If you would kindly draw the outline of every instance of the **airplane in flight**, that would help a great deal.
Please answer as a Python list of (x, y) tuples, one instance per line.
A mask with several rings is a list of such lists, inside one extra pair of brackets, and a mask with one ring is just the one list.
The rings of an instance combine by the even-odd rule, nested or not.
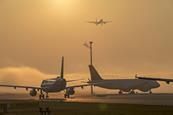
[(135, 78), (146, 80), (159, 81), (163, 81), (167, 83), (168, 84), (170, 84), (170, 82), (173, 82), (173, 79), (169, 79), (161, 78), (157, 78), (145, 77), (137, 77)]
[(75, 90), (73, 89), (81, 87), (82, 89), (84, 86), (88, 86), (92, 84), (83, 84), (81, 85), (67, 86), (68, 81), (69, 82), (73, 82), (78, 80), (66, 80), (64, 77), (64, 57), (62, 57), (61, 72), (60, 76), (58, 76), (54, 78), (43, 80), (41, 84), (41, 87), (27, 86), (14, 85), (0, 84), (0, 87), (11, 87), (15, 89), (20, 88), (26, 89), (27, 91), (30, 90), (29, 94), (31, 95), (29, 96), (36, 96), (38, 91), (39, 93), (40, 91), (39, 99), (48, 99), (49, 97), (48, 93), (55, 93), (60, 92), (65, 90), (64, 98), (69, 98), (71, 94), (72, 95), (76, 94), (75, 93)]
[(117, 90), (119, 90), (119, 94), (123, 94), (123, 92), (127, 92), (131, 94), (135, 94), (135, 91), (133, 90), (139, 90), (143, 92), (148, 92), (152, 93), (152, 89), (160, 87), (160, 84), (156, 81), (145, 80), (135, 79), (103, 79), (99, 73), (97, 71), (92, 63), (93, 63), (92, 60), (92, 46), (93, 42), (88, 42), (90, 43), (89, 45), (85, 43), (84, 45), (88, 48), (90, 49), (90, 63), (89, 68), (91, 80), (89, 79), (90, 80), (86, 83), (94, 84), (95, 85), (91, 85), (91, 94), (93, 94), (93, 86), (97, 86), (103, 88)]
[(103, 25), (111, 22), (113, 21), (104, 21), (103, 19), (97, 20), (96, 18), (96, 21), (88, 21), (88, 23), (92, 23), (96, 25)]

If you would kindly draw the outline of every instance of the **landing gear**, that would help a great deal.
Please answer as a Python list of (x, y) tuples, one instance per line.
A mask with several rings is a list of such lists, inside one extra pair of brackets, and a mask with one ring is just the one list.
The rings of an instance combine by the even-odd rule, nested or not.
[(150, 89), (149, 94), (152, 94), (152, 91)]
[(135, 91), (133, 90), (131, 90), (129, 94), (135, 94)]
[(74, 95), (75, 93), (74, 88), (72, 87), (68, 88), (65, 90), (64, 98), (70, 98), (70, 95)]
[(41, 100), (45, 99), (45, 97), (42, 90), (40, 92), (39, 99)]
[(48, 93), (46, 93), (46, 99), (50, 98), (49, 97)]
[(117, 93), (119, 94), (123, 94), (123, 92), (121, 90)]
[(64, 94), (64, 98), (70, 98), (70, 95), (68, 94)]
[(39, 97), (40, 100), (46, 99), (45, 98), (44, 94), (40, 94)]
[(47, 92), (45, 96), (42, 91), (39, 96), (40, 101), (41, 100), (48, 99), (49, 97), (49, 96)]

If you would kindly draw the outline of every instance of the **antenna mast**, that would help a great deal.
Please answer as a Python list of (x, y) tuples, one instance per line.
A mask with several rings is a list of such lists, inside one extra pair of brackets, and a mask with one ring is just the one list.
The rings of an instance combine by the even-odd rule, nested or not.
[(93, 42), (91, 41), (89, 42), (90, 52), (90, 64), (91, 66), (93, 64), (93, 60), (92, 53), (93, 52), (92, 49)]
[(62, 57), (61, 68), (61, 76), (59, 77), (63, 78), (64, 76), (64, 57)]

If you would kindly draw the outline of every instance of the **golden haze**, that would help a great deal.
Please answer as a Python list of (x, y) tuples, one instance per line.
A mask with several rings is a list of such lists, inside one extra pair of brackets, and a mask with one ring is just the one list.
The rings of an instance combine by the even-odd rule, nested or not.
[[(65, 66), (66, 74), (84, 74), (88, 75), (88, 52), (86, 48), (82, 46), (83, 42), (93, 40), (94, 42), (94, 63), (101, 73), (115, 75), (114, 78), (119, 78), (118, 75), (122, 78), (133, 78), (136, 73), (140, 75), (159, 76), (166, 78), (173, 78), (173, 52), (172, 54), (173, 47), (172, 42), (173, 44), (173, 4), (172, 0), (93, 0), (35, 0), (0, 0), (0, 64), (1, 70), (8, 68), (16, 68), (25, 71), (22, 67), (29, 67), (34, 73), (35, 69), (47, 75), (59, 73), (60, 59), (63, 54), (65, 57)], [(101, 27), (86, 23), (86, 21), (94, 20), (101, 18), (108, 20), (112, 20), (112, 23)], [(166, 85), (165, 84), (158, 91), (172, 92), (171, 85)], [(36, 73), (36, 77), (24, 75), (24, 79), (36, 79), (32, 82), (37, 84), (40, 78)], [(11, 76), (10, 78), (17, 82), (17, 76)]]

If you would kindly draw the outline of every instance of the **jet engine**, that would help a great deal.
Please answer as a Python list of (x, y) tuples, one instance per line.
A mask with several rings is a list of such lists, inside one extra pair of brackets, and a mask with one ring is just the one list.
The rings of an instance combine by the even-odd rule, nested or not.
[(165, 82), (168, 84), (170, 84), (170, 82), (168, 81)]
[(70, 95), (74, 95), (75, 93), (74, 88), (69, 88), (66, 90), (66, 94)]
[(31, 97), (32, 96), (36, 96), (37, 94), (37, 93), (36, 89), (32, 89), (30, 92)]

